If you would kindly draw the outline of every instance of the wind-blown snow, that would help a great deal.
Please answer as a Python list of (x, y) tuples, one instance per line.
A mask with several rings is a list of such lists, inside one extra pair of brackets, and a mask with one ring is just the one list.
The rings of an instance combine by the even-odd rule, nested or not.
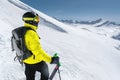
[[(11, 39), (11, 30), (15, 28), (15, 27), (22, 26), (23, 23), (21, 19), (22, 14), (25, 12), (25, 9), (29, 9), (38, 12), (40, 16), (42, 19), (39, 26), (38, 31), (39, 34), (41, 38), (41, 42), (46, 52), (52, 56), (57, 51), (60, 57), (62, 66), (60, 68), (62, 80), (120, 80), (120, 51), (115, 48), (116, 46), (120, 45), (120, 42), (111, 38), (112, 33), (110, 32), (114, 29), (102, 27), (104, 28), (96, 28), (96, 27), (80, 25), (76, 27), (73, 27), (69, 25), (66, 25), (48, 16), (43, 13), (36, 10), (22, 3), (18, 0), (1, 0), (0, 3), (0, 11), (1, 9), (0, 15), (1, 19), (0, 20), (0, 27), (1, 25), (0, 34), (0, 80), (25, 80), (24, 69), (25, 68), (21, 66), (17, 60), (16, 62), (13, 60), (15, 55), (11, 50), (10, 37)], [(49, 69), (51, 74), (51, 72), (54, 66), (49, 64)], [(57, 73), (54, 79), (55, 80), (59, 80), (58, 74)], [(36, 75), (36, 80), (38, 80), (39, 76), (39, 72)], [(58, 30), (48, 26), (54, 26), (55, 28), (59, 28)], [(60, 28), (66, 32), (59, 31)]]

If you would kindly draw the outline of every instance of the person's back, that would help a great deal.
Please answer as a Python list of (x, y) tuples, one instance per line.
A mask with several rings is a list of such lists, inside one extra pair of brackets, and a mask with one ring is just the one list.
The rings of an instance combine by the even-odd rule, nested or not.
[(26, 80), (35, 80), (35, 72), (38, 71), (41, 73), (40, 80), (48, 80), (49, 76), (49, 72), (48, 67), (46, 63), (46, 62), (51, 63), (51, 64), (56, 62), (59, 58), (57, 57), (52, 57), (45, 52), (41, 46), (40, 41), (39, 35), (38, 35), (36, 31), (38, 27), (39, 19), (39, 18), (38, 14), (37, 14), (33, 12), (26, 12), (23, 16), (22, 18), (25, 23), (24, 26), (25, 27), (32, 28), (26, 31), (28, 32), (26, 32), (24, 37), (25, 39), (25, 44), (27, 48), (32, 54), (31, 56), (26, 59), (23, 60), (23, 62), (25, 65), (25, 70)]

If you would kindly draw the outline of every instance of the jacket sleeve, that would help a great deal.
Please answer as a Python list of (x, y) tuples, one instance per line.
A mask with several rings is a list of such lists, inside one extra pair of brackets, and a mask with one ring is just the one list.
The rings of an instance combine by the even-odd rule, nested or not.
[(25, 42), (28, 49), (32, 52), (35, 57), (35, 59), (39, 59), (38, 60), (40, 59), (46, 62), (49, 62), (50, 64), (51, 60), (51, 56), (46, 53), (41, 46), (40, 41), (38, 34), (34, 31), (30, 30), (28, 30), (25, 36), (25, 41), (27, 42)]

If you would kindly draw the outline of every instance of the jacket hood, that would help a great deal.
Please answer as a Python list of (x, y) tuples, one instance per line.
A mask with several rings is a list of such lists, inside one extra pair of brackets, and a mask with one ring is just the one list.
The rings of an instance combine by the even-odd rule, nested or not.
[(33, 30), (37, 30), (37, 26), (32, 25), (28, 23), (25, 23), (24, 25), (25, 27), (29, 27), (33, 29)]

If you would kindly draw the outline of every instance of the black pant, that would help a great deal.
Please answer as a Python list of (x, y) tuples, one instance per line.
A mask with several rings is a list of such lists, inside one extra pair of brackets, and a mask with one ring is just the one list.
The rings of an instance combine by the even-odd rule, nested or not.
[(42, 62), (35, 64), (25, 64), (25, 70), (26, 80), (35, 80), (35, 72), (37, 71), (41, 73), (41, 77), (40, 75), (41, 79), (39, 80), (48, 80), (49, 76), (48, 65), (44, 62), (42, 60)]

